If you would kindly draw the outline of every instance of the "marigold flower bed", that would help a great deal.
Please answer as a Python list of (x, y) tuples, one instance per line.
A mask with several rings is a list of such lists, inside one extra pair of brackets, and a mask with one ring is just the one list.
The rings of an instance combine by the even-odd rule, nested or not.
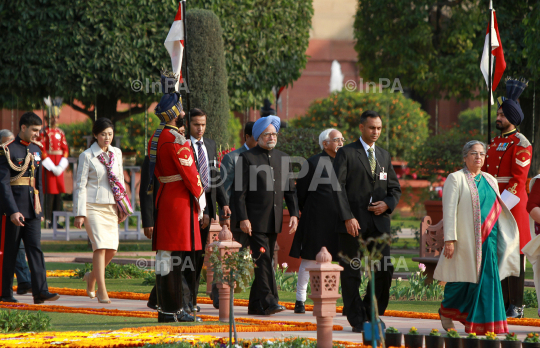
[[(78, 331), (68, 332), (19, 333), (11, 334), (0, 334), (0, 346), (10, 348), (14, 347), (49, 348), (61, 346), (78, 347), (112, 347), (116, 348), (133, 347), (139, 347), (148, 344), (171, 343), (179, 341), (185, 341), (190, 343), (195, 346), (198, 343), (205, 343), (226, 344), (229, 339), (206, 335), (186, 335), (178, 332), (179, 327), (169, 326), (157, 326), (155, 327), (127, 328), (114, 331), (102, 331), (82, 332)], [(334, 341), (334, 343), (342, 345), (346, 348), (362, 348), (366, 347), (362, 343), (358, 343), (343, 341)], [(242, 347), (251, 347), (250, 340), (241, 340)], [(267, 339), (272, 342), (281, 341), (287, 342), (294, 338), (285, 338), (283, 339)]]
[(51, 271), (47, 270), (46, 272), (46, 276), (49, 277), (69, 277), (77, 275), (77, 274), (78, 273), (73, 270), (53, 270)]
[[(24, 310), (50, 312), (75, 313), (98, 315), (132, 317), (147, 318), (157, 318), (157, 311), (128, 311), (113, 309), (84, 308), (63, 306), (47, 305), (35, 305), (19, 303), (0, 302), (0, 308), (20, 310)], [(234, 320), (238, 323), (254, 324), (253, 325), (237, 326), (237, 332), (258, 332), (281, 331), (316, 331), (318, 326), (314, 323), (306, 322), (280, 321), (262, 320), (250, 318), (237, 318)], [(200, 325), (192, 326), (178, 327), (179, 333), (199, 333), (222, 332), (228, 332), (228, 326), (218, 325)], [(204, 321), (219, 321), (219, 317), (206, 315), (198, 315)], [(333, 331), (340, 331), (344, 328), (339, 325), (333, 325)]]

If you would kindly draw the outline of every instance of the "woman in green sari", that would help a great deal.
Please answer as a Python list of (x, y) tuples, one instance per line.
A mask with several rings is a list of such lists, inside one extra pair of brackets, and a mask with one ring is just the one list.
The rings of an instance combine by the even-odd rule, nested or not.
[(463, 324), (467, 333), (485, 334), (487, 332), (504, 333), (508, 331), (500, 280), (512, 275), (519, 275), (519, 238), (517, 225), (512, 215), (500, 197), (496, 179), (481, 170), (486, 154), (486, 145), (479, 141), (471, 141), (465, 145), (462, 152), (465, 165), (463, 169), (448, 176), (443, 191), (443, 220), (445, 245), (434, 274), (434, 278), (446, 282), (444, 297), (439, 312), (443, 327), (447, 330), (454, 328), (453, 319)]

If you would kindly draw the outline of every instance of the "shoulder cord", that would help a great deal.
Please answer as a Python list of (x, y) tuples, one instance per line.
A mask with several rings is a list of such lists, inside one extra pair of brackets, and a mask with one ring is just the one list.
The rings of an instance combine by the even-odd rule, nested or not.
[(11, 160), (10, 156), (10, 152), (8, 146), (3, 145), (3, 150), (4, 148), (6, 158), (9, 165), (13, 170), (21, 172), (17, 176), (10, 178), (10, 182), (13, 182), (17, 180), (23, 176), (26, 172), (31, 161), (33, 161), (33, 155), (30, 153), (27, 154), (24, 164), (20, 167), (15, 165)]

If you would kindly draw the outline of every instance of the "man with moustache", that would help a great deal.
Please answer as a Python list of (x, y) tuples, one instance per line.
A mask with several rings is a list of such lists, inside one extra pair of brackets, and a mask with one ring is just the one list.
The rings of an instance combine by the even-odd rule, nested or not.
[(319, 142), (322, 152), (312, 157), (307, 160), (308, 172), (305, 176), (298, 178), (296, 187), (299, 207), (302, 214), (297, 231), (294, 237), (289, 256), (296, 258), (302, 258), (298, 274), (295, 307), (294, 312), (300, 314), (305, 312), (305, 305), (309, 273), (306, 269), (315, 265), (316, 256), (320, 251), (322, 247), (326, 247), (333, 259), (337, 259), (338, 246), (337, 227), (340, 223), (339, 211), (334, 203), (333, 191), (339, 189), (333, 168), (333, 162), (337, 152), (343, 145), (345, 140), (341, 132), (335, 129), (326, 129), (319, 135)]
[(283, 216), (283, 199), (285, 199), (290, 215), (289, 233), (295, 233), (297, 226), (299, 213), (290, 157), (285, 153), (275, 149), (280, 125), (279, 117), (271, 115), (256, 121), (253, 127), (253, 136), (257, 141), (257, 146), (241, 154), (236, 166), (235, 173), (234, 194), (235, 214), (240, 223), (240, 227), (243, 232), (249, 235), (250, 247), (252, 251), (252, 257), (256, 260), (255, 277), (250, 293), (248, 309), (248, 314), (271, 315), (286, 309), (278, 303), (279, 298), (272, 266), (272, 260), (277, 234), (281, 232)]
[(528, 200), (526, 185), (532, 157), (532, 146), (526, 137), (515, 128), (520, 125), (525, 117), (518, 102), (518, 98), (528, 84), (522, 80), (507, 78), (506, 82), (507, 96), (497, 98), (498, 106), (496, 124), (496, 128), (501, 131), (501, 135), (494, 138), (488, 146), (485, 163), (482, 170), (494, 176), (498, 181), (501, 198), (510, 210), (519, 227), (520, 245), (521, 269), (519, 277), (510, 276), (501, 281), (502, 288), (507, 318), (523, 318), (525, 259), (521, 250), (531, 239), (529, 217), (526, 209)]
[[(334, 163), (334, 169), (342, 189), (333, 192), (342, 223), (339, 227), (339, 251), (351, 260), (362, 257), (359, 250), (359, 239), (366, 240), (371, 237), (376, 238), (385, 234), (390, 234), (390, 215), (397, 205), (401, 194), (401, 188), (395, 172), (391, 163), (391, 156), (387, 151), (375, 145), (380, 135), (382, 127), (382, 120), (378, 113), (368, 110), (361, 115), (359, 128), (361, 133), (359, 140), (338, 150)], [(371, 297), (368, 293), (362, 300), (359, 294), (359, 288), (361, 284), (361, 270), (344, 259), (340, 259), (340, 264), (344, 269), (341, 273), (342, 294), (344, 306), (347, 310), (347, 318), (354, 332), (363, 332), (363, 322), (370, 320), (371, 306)], [(386, 245), (382, 250), (382, 267), (374, 269), (375, 291), (379, 311), (379, 315), (383, 315), (389, 303), (389, 294), (394, 266), (389, 262), (390, 252), (390, 245)], [(377, 245), (372, 243), (367, 246), (370, 250)]]

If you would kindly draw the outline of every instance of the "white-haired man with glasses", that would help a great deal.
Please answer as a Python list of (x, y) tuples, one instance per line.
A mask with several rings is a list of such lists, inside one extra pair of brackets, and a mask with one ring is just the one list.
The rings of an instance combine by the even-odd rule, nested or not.
[(309, 273), (306, 269), (315, 264), (316, 256), (324, 245), (331, 254), (333, 259), (337, 259), (338, 245), (337, 227), (341, 224), (340, 214), (334, 201), (333, 190), (339, 188), (333, 168), (333, 162), (337, 152), (344, 144), (345, 140), (341, 132), (335, 129), (326, 129), (319, 135), (319, 142), (322, 152), (309, 158), (306, 163), (309, 169), (307, 175), (297, 179), (297, 192), (299, 207), (302, 214), (297, 231), (294, 237), (289, 256), (302, 259), (299, 269), (294, 313), (305, 313), (305, 305)]

